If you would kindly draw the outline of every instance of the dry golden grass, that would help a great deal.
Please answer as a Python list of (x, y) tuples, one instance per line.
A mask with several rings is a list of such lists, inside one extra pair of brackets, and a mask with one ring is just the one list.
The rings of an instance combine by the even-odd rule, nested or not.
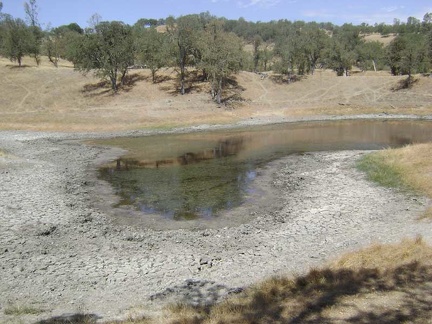
[(207, 307), (193, 307), (185, 305), (173, 305), (167, 308), (165, 314), (158, 318), (123, 322), (126, 323), (181, 323), (185, 324), (198, 323), (329, 323), (337, 322), (346, 323), (394, 323), (398, 322), (425, 323), (432, 317), (432, 296), (430, 292), (432, 288), (432, 249), (421, 238), (405, 240), (399, 244), (387, 245), (374, 245), (358, 252), (350, 253), (322, 268), (310, 270), (306, 275), (294, 277), (275, 277), (249, 288), (239, 295), (227, 299), (219, 304)]
[(387, 46), (391, 41), (395, 39), (397, 35), (395, 34), (390, 34), (386, 36), (384, 36), (378, 33), (372, 33), (374, 34), (369, 34), (364, 36), (365, 41), (370, 41), (368, 42), (374, 41), (378, 41), (384, 44), (384, 46)]
[(385, 72), (372, 72), (356, 73), (350, 78), (336, 77), (334, 72), (321, 70), (316, 71), (315, 75), (304, 77), (301, 81), (289, 84), (280, 81), (276, 74), (264, 79), (255, 73), (241, 72), (235, 76), (233, 81), (224, 93), (226, 104), (219, 108), (210, 98), (208, 83), (198, 81), (192, 70), (189, 76), (189, 93), (181, 97), (176, 90), (178, 78), (176, 73), (171, 69), (164, 69), (158, 72), (159, 78), (157, 84), (152, 84), (149, 70), (130, 70), (128, 82), (115, 96), (110, 90), (109, 85), (90, 75), (85, 76), (74, 70), (69, 62), (62, 62), (58, 70), (44, 58), (38, 68), (32, 59), (24, 58), (24, 68), (18, 68), (15, 64), (0, 58), (0, 85), (2, 92), (0, 99), (0, 129), (20, 129), (66, 131), (100, 131), (148, 128), (168, 128), (200, 124), (224, 124), (252, 118), (302, 117), (301, 116), (342, 114), (347, 115), (384, 112), (394, 114), (410, 113), (420, 115), (430, 114), (432, 110), (430, 90), (432, 83), (430, 78), (421, 77), (411, 90), (392, 91), (404, 77), (393, 77)]
[(32, 315), (37, 315), (44, 312), (44, 310), (40, 308), (29, 305), (8, 304), (3, 310), (4, 314), (7, 315), (16, 316), (27, 315), (31, 314)]
[[(377, 152), (366, 158), (370, 161), (371, 166), (368, 171), (370, 176), (379, 183), (383, 183), (392, 186), (407, 188), (416, 192), (432, 198), (432, 143), (409, 145), (402, 148), (394, 149), (389, 149)], [(426, 211), (420, 218), (425, 219), (432, 219), (432, 205)], [(371, 173), (376, 172), (376, 179)], [(372, 168), (377, 168), (373, 171), (371, 171)]]
[(176, 73), (171, 70), (160, 71), (162, 82), (155, 84), (151, 82), (150, 72), (146, 70), (130, 70), (127, 85), (123, 87), (117, 95), (113, 94), (107, 83), (102, 82), (91, 75), (84, 76), (70, 67), (61, 67), (57, 69), (45, 61), (38, 68), (30, 58), (25, 58), (23, 68), (0, 58), (0, 85), (4, 91), (0, 100), (0, 129), (20, 129), (66, 131), (92, 130), (98, 131), (135, 129), (145, 127), (168, 127), (198, 124), (202, 121), (230, 122), (232, 112), (219, 109), (210, 101), (207, 93), (201, 88), (205, 85), (196, 82), (187, 97), (176, 94)]
[(331, 263), (331, 267), (336, 269), (341, 268), (347, 268), (353, 270), (359, 270), (365, 268), (375, 268), (383, 272), (390, 269), (415, 262), (431, 262), (432, 252), (432, 248), (427, 245), (421, 237), (418, 237), (414, 239), (405, 239), (399, 244), (390, 245), (374, 244), (371, 246), (362, 250), (346, 254), (337, 260)]

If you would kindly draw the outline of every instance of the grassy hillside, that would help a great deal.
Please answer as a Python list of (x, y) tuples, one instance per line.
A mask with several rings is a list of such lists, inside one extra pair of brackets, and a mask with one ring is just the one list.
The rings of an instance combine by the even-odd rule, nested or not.
[(170, 69), (160, 71), (158, 84), (151, 83), (150, 71), (144, 70), (130, 70), (128, 82), (117, 95), (113, 95), (108, 85), (90, 75), (84, 76), (74, 70), (70, 64), (64, 61), (57, 69), (44, 59), (38, 68), (31, 59), (25, 58), (23, 69), (8, 61), (0, 58), (0, 85), (3, 93), (0, 99), (0, 129), (69, 130), (117, 130), (150, 127), (166, 127), (206, 123), (231, 123), (242, 119), (312, 115), (378, 113), (412, 113), (422, 115), (431, 113), (432, 103), (430, 91), (432, 84), (432, 79), (421, 76), (412, 89), (396, 90), (404, 77), (394, 77), (385, 72), (357, 72), (348, 78), (338, 77), (331, 71), (318, 71), (312, 76), (306, 76), (300, 81), (288, 84), (269, 72), (267, 78), (251, 72), (242, 72), (236, 75), (225, 91), (225, 104), (220, 108), (210, 99), (208, 83), (200, 82), (192, 72), (189, 77), (189, 94), (182, 96), (176, 91), (177, 79), (176, 72)]

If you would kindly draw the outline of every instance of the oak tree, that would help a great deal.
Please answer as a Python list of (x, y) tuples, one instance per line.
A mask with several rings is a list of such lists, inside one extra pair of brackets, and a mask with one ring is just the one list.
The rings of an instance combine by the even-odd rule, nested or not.
[(200, 50), (202, 54), (200, 65), (200, 67), (206, 71), (211, 85), (211, 91), (213, 99), (219, 104), (221, 104), (222, 98), (222, 93), (226, 80), (234, 73), (240, 70), (243, 56), (242, 43), (241, 39), (233, 33), (227, 33), (223, 31), (223, 25), (221, 21), (214, 20), (208, 24), (200, 40)]
[(30, 46), (29, 50), (29, 54), (33, 57), (38, 65), (40, 64), (40, 53), (41, 45), (43, 37), (43, 33), (38, 20), (38, 6), (35, 0), (30, 0), (24, 3), (24, 8), (28, 25), (31, 32), (33, 36), (30, 40), (29, 46)]
[(156, 75), (157, 71), (168, 64), (168, 40), (165, 33), (159, 33), (154, 27), (148, 28), (149, 27), (134, 26), (135, 33), (136, 60), (138, 64), (146, 67), (151, 70), (153, 83), (156, 83)]
[(8, 58), (12, 61), (17, 62), (19, 66), (22, 66), (22, 59), (25, 55), (29, 55), (32, 51), (33, 39), (34, 36), (26, 24), (23, 20), (18, 18), (14, 20), (11, 16), (7, 16), (2, 23), (3, 34), (2, 39), (1, 54)]
[(121, 22), (114, 21), (110, 22), (102, 22), (95, 26), (95, 32), (86, 34), (83, 36), (73, 59), (76, 68), (84, 73), (94, 71), (96, 75), (102, 78), (109, 78), (112, 90), (117, 92), (118, 88), (117, 83), (119, 79), (122, 84), (129, 68), (134, 62), (134, 47), (131, 27)]
[(187, 66), (193, 63), (194, 56), (197, 50), (197, 41), (198, 33), (201, 29), (200, 19), (198, 15), (188, 15), (186, 16), (182, 16), (176, 19), (170, 16), (167, 20), (167, 31), (170, 38), (170, 41), (173, 46), (172, 52), (174, 57), (175, 65), (179, 68), (180, 86), (180, 92), (183, 96), (185, 93), (185, 82)]

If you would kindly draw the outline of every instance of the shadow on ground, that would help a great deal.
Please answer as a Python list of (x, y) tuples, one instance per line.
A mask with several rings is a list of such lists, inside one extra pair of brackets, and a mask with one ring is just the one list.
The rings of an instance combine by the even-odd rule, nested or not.
[(102, 318), (94, 314), (66, 314), (64, 315), (54, 317), (44, 320), (36, 322), (35, 324), (89, 324), (96, 323), (98, 319)]
[(393, 91), (398, 91), (412, 88), (417, 82), (418, 84), (419, 79), (415, 79), (414, 77), (408, 77), (404, 79), (403, 79), (398, 82), (396, 86), (391, 89)]
[(100, 82), (89, 84), (84, 85), (82, 90), (82, 94), (83, 93), (90, 96), (100, 96), (111, 92), (110, 82), (108, 81), (100, 81)]
[[(307, 275), (291, 280), (284, 278), (274, 278), (265, 282), (259, 286), (246, 291), (237, 298), (231, 299), (218, 305), (204, 307), (192, 305), (194, 313), (178, 319), (181, 323), (206, 323), (211, 320), (222, 323), (332, 323), (336, 322), (347, 323), (398, 323), (402, 322), (419, 323), (429, 322), (432, 317), (432, 267), (422, 265), (417, 262), (413, 262), (396, 268), (382, 272), (376, 269), (362, 269), (355, 271), (346, 269), (336, 270), (325, 269), (321, 270), (313, 270)], [(366, 307), (358, 307), (360, 299), (369, 301)], [(386, 303), (386, 295), (393, 297)], [(375, 297), (378, 304), (371, 303)], [(395, 303), (394, 295), (398, 296)]]
[[(99, 82), (84, 85), (81, 91), (88, 96), (93, 97), (99, 96), (111, 93), (113, 93), (110, 81), (104, 80)], [(150, 79), (137, 73), (126, 75), (124, 79), (123, 84), (118, 84), (118, 90), (121, 91), (129, 92), (138, 82), (143, 81), (147, 81)]]
[(230, 288), (212, 281), (202, 280), (186, 280), (185, 284), (168, 288), (161, 292), (150, 297), (151, 301), (173, 302), (200, 307), (202, 307), (215, 304), (228, 295), (241, 292), (242, 288)]

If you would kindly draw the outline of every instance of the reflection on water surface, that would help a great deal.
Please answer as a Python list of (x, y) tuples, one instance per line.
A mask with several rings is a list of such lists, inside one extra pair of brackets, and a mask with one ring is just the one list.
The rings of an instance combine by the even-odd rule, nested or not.
[(278, 158), (295, 153), (331, 150), (377, 149), (388, 147), (395, 147), (412, 143), (430, 141), (432, 137), (432, 123), (425, 121), (341, 121), (337, 122), (314, 122), (265, 126), (243, 129), (182, 134), (109, 139), (98, 141), (98, 144), (113, 145), (127, 149), (129, 154), (100, 168), (100, 177), (111, 183), (120, 199), (117, 206), (128, 205), (133, 206), (144, 213), (156, 213), (175, 220), (184, 220), (215, 217), (221, 211), (238, 206), (246, 201), (250, 192), (250, 184), (256, 175), (256, 168)]

